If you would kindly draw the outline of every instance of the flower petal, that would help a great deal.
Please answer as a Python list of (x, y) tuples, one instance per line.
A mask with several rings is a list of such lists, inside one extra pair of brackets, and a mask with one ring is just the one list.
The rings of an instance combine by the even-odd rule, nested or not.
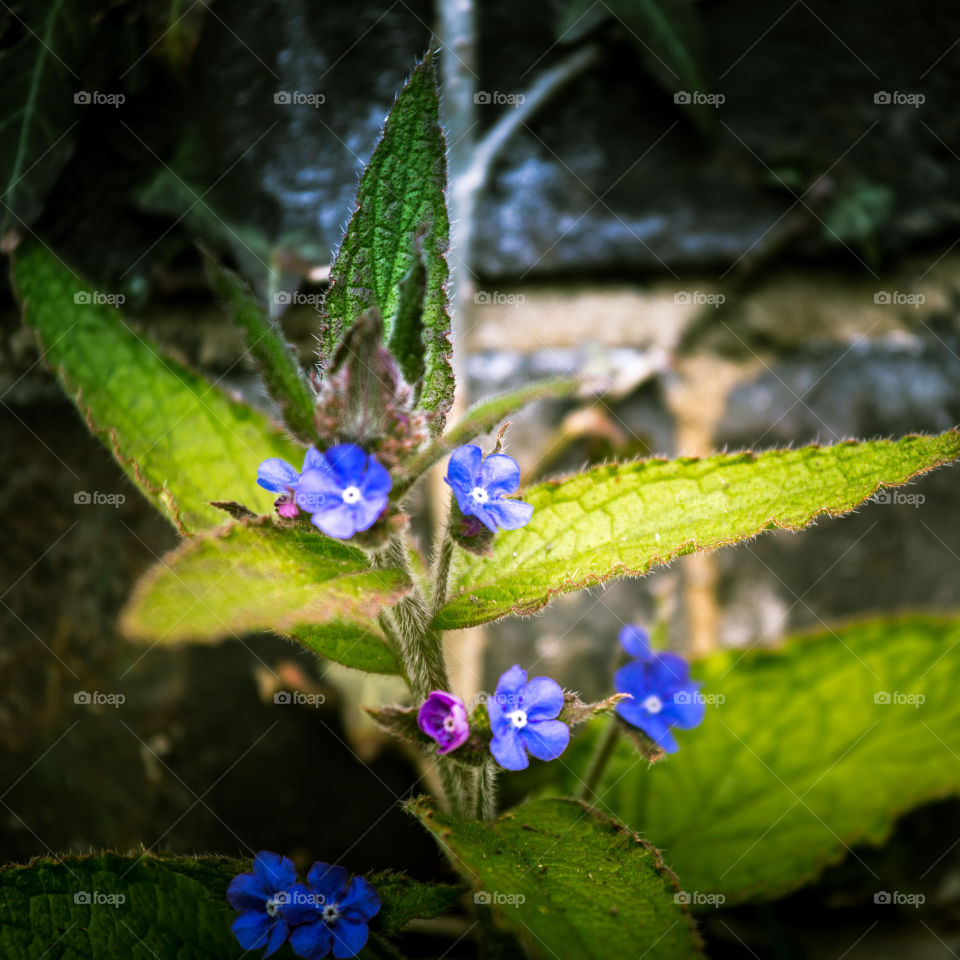
[(562, 689), (557, 682), (548, 677), (534, 677), (526, 686), (522, 692), (523, 706), (527, 713), (528, 721), (533, 722), (548, 720), (553, 720), (557, 718), (564, 705), (564, 697)]
[(652, 689), (649, 681), (648, 664), (640, 661), (635, 661), (615, 671), (614, 680), (614, 688), (617, 693), (625, 693), (631, 695), (634, 699), (630, 702), (638, 705), (651, 693), (656, 691)]
[(290, 944), (295, 953), (306, 960), (321, 960), (329, 954), (332, 944), (332, 935), (328, 926), (322, 920), (293, 928), (290, 937)]
[(367, 924), (362, 921), (355, 922), (341, 916), (341, 919), (331, 927), (333, 942), (332, 948), (334, 958), (351, 958), (357, 955), (366, 944), (369, 936), (369, 930)]
[[(474, 445), (463, 445), (454, 450), (450, 457), (446, 480), (456, 493), (468, 494), (477, 484), (483, 458), (481, 447)], [(458, 502), (463, 510), (463, 505), (458, 497)]]
[(341, 484), (341, 488), (353, 485), (359, 486), (363, 479), (365, 469), (367, 465), (368, 455), (362, 448), (354, 444), (342, 444), (326, 449), (324, 456), (334, 475)]
[(277, 917), (274, 922), (269, 932), (267, 942), (267, 948), (262, 956), (262, 960), (276, 952), (286, 941), (289, 927), (286, 921), (282, 917)]
[(684, 729), (691, 729), (702, 723), (705, 713), (705, 703), (699, 693), (698, 684), (690, 683), (683, 688), (674, 692), (670, 698), (666, 700), (663, 713), (672, 725)]
[(379, 912), (381, 905), (380, 898), (372, 884), (363, 877), (358, 876), (351, 881), (345, 897), (340, 902), (341, 914), (352, 920), (368, 921)]
[(323, 456), (314, 446), (310, 446), (306, 450), (303, 463), (302, 474), (311, 469), (324, 469), (324, 461)]
[(261, 882), (265, 890), (271, 894), (278, 891), (286, 890), (296, 882), (296, 869), (292, 861), (288, 858), (279, 854), (268, 851), (260, 851), (255, 856), (253, 864), (254, 873)]
[(257, 911), (265, 912), (265, 902), (276, 890), (265, 891), (258, 876), (253, 873), (245, 873), (235, 876), (228, 885), (227, 896), (228, 901), (234, 909), (242, 912)]
[(375, 493), (369, 497), (365, 497), (352, 505), (355, 530), (358, 532), (367, 530), (377, 521), (387, 504), (387, 498), (386, 494)]
[(480, 470), (479, 485), (486, 489), (491, 499), (515, 492), (519, 486), (520, 476), (520, 467), (514, 459), (504, 454), (491, 454), (484, 459)]
[(325, 467), (307, 470), (303, 473), (295, 490), (295, 499), (299, 507), (308, 513), (312, 514), (331, 504), (335, 505), (341, 503), (341, 489), (329, 469)]
[(636, 625), (625, 625), (619, 632), (619, 642), (628, 655), (640, 660), (648, 660), (651, 656), (649, 632), (644, 628)]
[(518, 665), (514, 665), (500, 676), (496, 690), (497, 696), (501, 703), (506, 702), (500, 698), (511, 697), (511, 702), (516, 703), (519, 696), (527, 683), (527, 673)]
[(236, 918), (232, 925), (232, 931), (243, 949), (248, 950), (260, 948), (266, 944), (274, 920), (265, 913), (248, 912), (242, 914)]
[(283, 907), (283, 916), (289, 925), (294, 926), (315, 922), (318, 918), (318, 913), (322, 908), (321, 895), (303, 883), (298, 883), (289, 888), (287, 901)]
[(649, 671), (650, 683), (654, 692), (658, 693), (665, 700), (665, 695), (689, 682), (690, 672), (690, 667), (685, 659), (673, 653), (661, 653), (653, 655), (649, 663)]
[(635, 701), (622, 701), (617, 704), (617, 713), (626, 721), (639, 729), (664, 750), (671, 753), (676, 752), (678, 748), (675, 740), (669, 730), (668, 720), (661, 714), (653, 714), (647, 711), (639, 702)]
[(346, 891), (348, 876), (347, 870), (342, 867), (317, 861), (312, 866), (307, 876), (307, 883), (313, 892), (324, 897), (324, 903), (329, 904), (339, 902)]
[(359, 486), (365, 500), (382, 497), (385, 503), (388, 494), (392, 488), (392, 480), (388, 471), (371, 455), (368, 461), (366, 471)]
[(532, 516), (534, 509), (532, 505), (523, 501), (509, 499), (489, 500), (485, 505), (486, 512), (495, 522), (498, 527), (505, 530), (511, 530), (518, 529), (528, 524)]
[(328, 506), (313, 513), (310, 521), (324, 533), (331, 537), (341, 539), (350, 539), (357, 531), (353, 507), (342, 502)]
[(546, 761), (554, 760), (564, 752), (570, 740), (570, 731), (567, 725), (557, 720), (545, 720), (538, 722), (530, 723), (520, 731), (520, 736), (528, 752), (536, 758)]
[(490, 743), (490, 750), (498, 764), (508, 770), (515, 771), (526, 769), (530, 763), (517, 730), (511, 728), (501, 736), (495, 736)]
[(490, 500), (485, 504), (479, 504), (475, 502), (468, 492), (463, 495), (463, 500), (457, 493), (457, 501), (462, 513), (466, 515), (475, 517), (488, 529), (495, 534), (498, 528), (497, 520), (487, 511), (491, 504)]
[(271, 458), (261, 462), (258, 468), (257, 484), (272, 492), (282, 492), (298, 483), (300, 475), (290, 464), (280, 458)]

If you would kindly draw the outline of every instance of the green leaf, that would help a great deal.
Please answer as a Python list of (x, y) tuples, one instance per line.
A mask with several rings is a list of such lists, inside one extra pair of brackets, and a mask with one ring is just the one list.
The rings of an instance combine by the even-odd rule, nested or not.
[[(880, 844), (888, 837), (898, 816), (919, 803), (960, 792), (960, 699), (960, 617), (910, 616), (891, 620), (872, 620), (795, 638), (779, 651), (726, 652), (693, 665), (708, 701), (706, 719), (699, 729), (678, 732), (679, 752), (650, 768), (625, 741), (620, 743), (597, 790), (598, 803), (662, 848), (684, 891), (725, 895), (726, 903), (780, 895), (816, 878), (826, 866), (843, 859), (856, 844)], [(564, 761), (568, 770), (579, 768), (601, 731), (591, 729), (581, 736)], [(573, 778), (562, 789), (575, 789)]]
[(400, 671), (373, 620), (382, 606), (394, 602), (409, 590), (409, 582), (399, 569), (372, 570), (364, 551), (319, 534), (307, 523), (285, 524), (266, 517), (254, 521), (230, 522), (218, 530), (192, 537), (158, 563), (138, 583), (121, 618), (122, 628), (131, 638), (151, 642), (211, 641), (265, 629), (292, 636), (322, 655), (358, 669), (391, 673)]
[(828, 447), (812, 446), (794, 450), (719, 455), (704, 459), (653, 460), (597, 467), (569, 479), (537, 485), (521, 494), (535, 508), (531, 522), (521, 530), (497, 533), (491, 556), (459, 555), (450, 598), (433, 623), (437, 629), (455, 629), (490, 621), (510, 613), (529, 614), (541, 608), (555, 595), (601, 583), (614, 577), (638, 576), (681, 555), (734, 543), (771, 528), (799, 530), (821, 514), (834, 516), (851, 511), (885, 485), (895, 485), (960, 456), (960, 433), (952, 430), (937, 437), (909, 436), (897, 441), (847, 442)]
[(148, 960), (152, 957), (175, 957), (179, 960), (235, 960), (239, 948), (230, 928), (236, 914), (226, 902), (225, 893), (229, 877), (235, 873), (230, 861), (184, 863), (180, 868), (175, 862), (150, 856), (124, 857), (108, 852), (90, 856), (35, 860), (28, 866), (11, 866), (0, 869), (0, 955), (19, 960), (39, 960), (43, 958), (86, 958), (92, 960)]
[(418, 882), (400, 873), (380, 872), (366, 875), (369, 881), (375, 888), (381, 900), (381, 910), (371, 923), (371, 927), (387, 937), (395, 935), (412, 919), (429, 919), (444, 913), (454, 905), (464, 892), (462, 887), (446, 884)]
[[(228, 904), (225, 893), (232, 877), (251, 870), (251, 862), (220, 857), (168, 858), (100, 853), (88, 856), (33, 860), (29, 865), (0, 868), (0, 955), (11, 960), (37, 960), (55, 958), (75, 960), (147, 960), (174, 957), (178, 960), (235, 960), (242, 952), (230, 928), (238, 914)], [(371, 945), (360, 954), (360, 959), (398, 955), (380, 938), (392, 936), (413, 918), (431, 918), (447, 910), (463, 892), (456, 886), (415, 881), (399, 873), (384, 872), (366, 875), (381, 898), (381, 910), (371, 923)], [(293, 957), (288, 947), (277, 956)]]
[[(438, 95), (434, 56), (428, 56), (414, 71), (389, 114), (380, 141), (359, 183), (355, 210), (331, 269), (330, 284), (324, 303), (319, 355), (324, 370), (345, 330), (368, 309), (376, 306), (385, 321), (386, 342), (397, 345), (399, 363), (405, 372), (421, 365), (425, 372), (418, 406), (428, 413), (433, 433), (441, 432), (454, 390), (446, 290), (448, 270), (445, 258), (449, 229), (445, 203), (446, 171), (444, 138), (438, 120)], [(423, 287), (419, 342), (409, 334), (414, 325), (410, 301)], [(423, 284), (416, 283), (417, 261), (421, 256), (425, 273)]]
[(606, 958), (619, 956), (671, 960), (700, 956), (696, 931), (683, 906), (675, 901), (676, 879), (663, 865), (659, 852), (628, 830), (589, 807), (570, 800), (539, 800), (525, 803), (493, 823), (456, 821), (434, 809), (432, 802), (422, 797), (408, 806), (481, 893), (488, 894), (502, 924), (521, 937), (533, 955), (548, 957)]
[(468, 409), (460, 420), (406, 466), (408, 478), (397, 486), (401, 489), (409, 487), (417, 477), (457, 447), (470, 441), (480, 435), (489, 432), (509, 416), (536, 400), (545, 399), (562, 399), (574, 395), (579, 384), (576, 378), (558, 377), (534, 382), (515, 389), (498, 394), (479, 402)]
[(73, 151), (75, 143), (74, 131), (83, 110), (111, 110), (108, 106), (76, 106), (73, 95), (83, 93), (75, 70), (86, 40), (86, 25), (82, 6), (65, 0), (35, 0), (24, 11), (24, 34), (15, 46), (0, 55), (4, 81), (0, 88), (0, 219), (0, 237), (9, 229), (31, 224), (40, 213), (47, 195)]
[(244, 335), (248, 348), (256, 360), (269, 394), (279, 405), (285, 424), (298, 439), (309, 445), (317, 441), (314, 419), (315, 396), (312, 389), (300, 365), (293, 347), (286, 341), (281, 328), (265, 312), (250, 289), (237, 275), (221, 266), (208, 251), (204, 251), (204, 261), (209, 282), (234, 322)]
[(26, 325), (35, 331), (43, 356), (96, 434), (109, 448), (130, 478), (184, 533), (220, 525), (224, 515), (208, 501), (241, 501), (259, 513), (270, 512), (275, 495), (256, 486), (256, 471), (261, 460), (280, 456), (299, 468), (304, 453), (260, 413), (232, 399), (203, 378), (163, 355), (156, 345), (126, 325), (115, 307), (94, 301), (96, 292), (47, 250), (37, 244), (24, 244), (13, 257), (13, 276)]

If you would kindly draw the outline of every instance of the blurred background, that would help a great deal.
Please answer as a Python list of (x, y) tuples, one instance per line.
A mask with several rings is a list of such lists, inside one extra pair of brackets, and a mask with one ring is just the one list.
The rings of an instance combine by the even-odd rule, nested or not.
[[(8, 253), (22, 236), (38, 236), (163, 348), (223, 387), (268, 406), (242, 345), (206, 286), (195, 243), (202, 241), (250, 280), (309, 364), (318, 301), (362, 171), (391, 102), (418, 57), (439, 47), (449, 146), (456, 344), (462, 403), (550, 374), (582, 374), (591, 397), (540, 403), (512, 423), (505, 445), (532, 481), (612, 458), (689, 455), (944, 430), (960, 421), (960, 9), (953, 3), (836, 5), (817, 0), (553, 0), (395, 0), (341, 5), (297, 0), (33, 0), (0, 4), (0, 248)], [(139, 496), (41, 363), (3, 277), (0, 297), (0, 860), (101, 847), (247, 855), (263, 846), (362, 870), (394, 866), (428, 878), (446, 870), (431, 841), (398, 805), (419, 788), (416, 764), (343, 707), (400, 695), (394, 685), (324, 664), (275, 636), (254, 636), (208, 648), (136, 648), (119, 638), (115, 619), (136, 578), (178, 541), (174, 530)], [(689, 654), (778, 643), (791, 632), (877, 611), (957, 608), (960, 514), (953, 473), (941, 470), (845, 519), (683, 560), (646, 578), (560, 598), (540, 616), (452, 635), (448, 647), (458, 693), (472, 697), (513, 663), (536, 664), (588, 698), (607, 694), (620, 624), (666, 619), (672, 646)], [(947, 799), (906, 816), (885, 847), (856, 852), (891, 890), (904, 875), (928, 897), (922, 910), (874, 907), (875, 878), (854, 859), (828, 870), (817, 885), (771, 904), (718, 912), (703, 922), (711, 957), (950, 957), (960, 946), (960, 803)], [(439, 957), (461, 930), (455, 917), (411, 933), (410, 954)], [(275, 692), (298, 688), (321, 705), (275, 704)], [(119, 706), (84, 702), (83, 692), (123, 695)], [(521, 797), (528, 782), (512, 777), (506, 789)], [(468, 940), (446, 955), (472, 956)]]

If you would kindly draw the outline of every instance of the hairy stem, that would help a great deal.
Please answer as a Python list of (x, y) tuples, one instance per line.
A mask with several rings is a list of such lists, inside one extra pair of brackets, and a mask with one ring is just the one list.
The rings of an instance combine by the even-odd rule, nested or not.
[(608, 724), (596, 746), (584, 777), (576, 793), (577, 799), (589, 801), (596, 797), (596, 789), (618, 742), (620, 735), (620, 722), (614, 714), (609, 720)]
[(491, 821), (495, 819), (497, 810), (496, 789), (496, 782), (498, 771), (495, 763), (491, 758), (487, 758), (477, 773), (477, 780), (476, 813), (477, 818), (483, 821)]

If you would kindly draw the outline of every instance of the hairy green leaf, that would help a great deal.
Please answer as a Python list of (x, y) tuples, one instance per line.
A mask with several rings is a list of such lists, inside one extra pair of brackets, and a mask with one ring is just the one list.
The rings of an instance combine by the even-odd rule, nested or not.
[(256, 486), (257, 464), (270, 457), (283, 457), (299, 468), (304, 453), (260, 413), (230, 398), (210, 382), (163, 355), (156, 345), (126, 325), (115, 307), (97, 301), (100, 295), (42, 246), (25, 243), (13, 257), (13, 276), (26, 325), (35, 331), (44, 357), (95, 433), (111, 451), (134, 484), (185, 533), (221, 524), (224, 515), (208, 501), (241, 501), (260, 513), (268, 513), (276, 496)]
[[(319, 353), (321, 366), (325, 370), (344, 331), (370, 307), (377, 307), (385, 322), (386, 341), (400, 351), (398, 361), (405, 372), (422, 366), (424, 372), (419, 406), (428, 413), (434, 434), (441, 431), (454, 394), (446, 289), (448, 269), (445, 257), (449, 230), (445, 203), (446, 171), (444, 138), (438, 120), (438, 94), (434, 57), (429, 55), (414, 71), (393, 105), (378, 145), (359, 183), (355, 210), (331, 269), (330, 286), (324, 301)], [(420, 323), (413, 322), (410, 301), (422, 287)], [(421, 257), (425, 274), (422, 283), (404, 282), (407, 277), (416, 281), (417, 260)], [(410, 337), (410, 330), (419, 325), (420, 337)]]
[(132, 638), (152, 642), (210, 641), (266, 629), (293, 636), (321, 655), (359, 669), (391, 673), (399, 669), (373, 621), (381, 606), (394, 602), (410, 588), (404, 573), (394, 569), (372, 570), (363, 551), (319, 534), (307, 523), (289, 525), (265, 518), (253, 521), (228, 523), (218, 530), (193, 537), (165, 557), (137, 584), (122, 617), (122, 628)]
[(367, 875), (367, 879), (375, 888), (381, 900), (381, 910), (371, 923), (372, 928), (389, 937), (397, 933), (412, 919), (427, 919), (440, 915), (452, 907), (464, 892), (463, 888), (449, 884), (425, 883), (413, 880), (403, 874), (391, 872), (380, 872)]
[(296, 437), (306, 444), (316, 443), (317, 436), (314, 421), (315, 396), (292, 346), (286, 341), (282, 329), (264, 311), (249, 288), (237, 275), (221, 266), (206, 250), (204, 256), (207, 275), (212, 287), (223, 303), (232, 320), (243, 333), (249, 350), (256, 360), (269, 394), (278, 403), (285, 424)]
[(83, 110), (109, 110), (113, 107), (75, 103), (75, 95), (81, 101), (91, 92), (81, 90), (76, 70), (86, 37), (86, 20), (82, 7), (67, 0), (35, 0), (23, 10), (25, 30), (17, 44), (0, 55), (0, 65), (4, 80), (0, 90), (0, 237), (9, 229), (29, 224), (39, 215), (47, 195), (73, 151), (75, 143), (74, 131)]
[(567, 800), (539, 800), (525, 803), (492, 823), (456, 821), (436, 810), (431, 801), (421, 798), (408, 807), (427, 827), (481, 894), (482, 901), (492, 904), (502, 924), (521, 937), (533, 956), (592, 958), (645, 956), (649, 960), (680, 960), (701, 955), (694, 926), (683, 906), (675, 901), (676, 879), (664, 866), (659, 852), (621, 825), (578, 802)]
[[(779, 651), (725, 652), (693, 665), (709, 707), (702, 727), (677, 733), (680, 751), (652, 767), (625, 742), (620, 742), (596, 791), (597, 803), (661, 847), (686, 892), (725, 896), (727, 904), (746, 899), (777, 896), (814, 879), (828, 865), (850, 855), (852, 846), (884, 842), (898, 816), (917, 804), (960, 791), (960, 702), (955, 693), (960, 680), (960, 618), (910, 616), (855, 623), (795, 638)], [(582, 767), (601, 729), (588, 729), (565, 756), (565, 772)], [(574, 790), (578, 782), (570, 777), (561, 790)]]
[(909, 436), (897, 441), (847, 442), (828, 447), (811, 446), (794, 450), (719, 455), (704, 459), (653, 460), (597, 467), (568, 479), (536, 485), (521, 495), (535, 507), (531, 522), (521, 530), (497, 533), (491, 556), (459, 555), (450, 598), (433, 623), (439, 630), (467, 627), (512, 613), (529, 614), (541, 608), (555, 595), (597, 584), (614, 577), (638, 576), (681, 555), (734, 543), (771, 528), (798, 530), (823, 513), (834, 516), (851, 511), (885, 485), (900, 485), (914, 476), (960, 456), (960, 433), (952, 430), (936, 437)]

